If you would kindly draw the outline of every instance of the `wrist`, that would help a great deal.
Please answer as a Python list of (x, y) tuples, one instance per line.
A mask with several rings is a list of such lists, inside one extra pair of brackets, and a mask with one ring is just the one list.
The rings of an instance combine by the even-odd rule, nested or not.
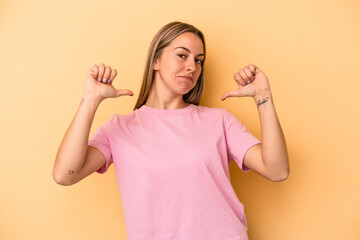
[(84, 94), (81, 101), (81, 104), (85, 104), (84, 103), (93, 105), (97, 107), (101, 103), (103, 99), (102, 99), (95, 95), (91, 94)]
[(262, 91), (253, 96), (253, 98), (258, 108), (261, 104), (262, 105), (269, 101), (272, 101), (272, 95), (270, 90), (266, 90)]

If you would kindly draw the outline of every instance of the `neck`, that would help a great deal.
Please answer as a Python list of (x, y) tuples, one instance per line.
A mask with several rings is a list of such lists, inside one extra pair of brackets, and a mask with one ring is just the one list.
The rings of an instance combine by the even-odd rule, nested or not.
[(163, 94), (162, 96), (157, 95), (153, 92), (151, 92), (148, 97), (145, 103), (145, 105), (153, 108), (164, 109), (170, 109), (168, 110), (175, 109), (180, 109), (189, 106), (190, 104), (186, 102), (182, 99), (182, 95), (177, 97), (169, 98), (164, 98)]
[(148, 97), (145, 103), (145, 105), (153, 108), (164, 109), (179, 109), (184, 108), (191, 105), (183, 100), (183, 95), (172, 92), (171, 92), (163, 85), (159, 86), (156, 81), (154, 81)]
[(145, 105), (153, 108), (164, 109), (169, 109), (167, 110), (175, 109), (179, 109), (184, 108), (190, 105), (190, 103), (188, 103), (182, 100), (182, 98), (180, 99), (174, 99), (166, 102), (157, 100), (150, 98), (150, 94), (149, 96), (145, 104)]

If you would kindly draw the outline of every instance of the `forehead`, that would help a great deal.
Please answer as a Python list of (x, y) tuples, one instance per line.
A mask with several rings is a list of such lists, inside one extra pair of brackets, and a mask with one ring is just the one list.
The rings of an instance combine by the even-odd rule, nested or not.
[(185, 32), (187, 33), (183, 33), (178, 36), (170, 43), (169, 48), (170, 46), (172, 50), (173, 49), (177, 47), (184, 47), (189, 49), (193, 52), (194, 50), (195, 54), (198, 54), (203, 53), (203, 45), (202, 41), (199, 36), (196, 35), (190, 32)]

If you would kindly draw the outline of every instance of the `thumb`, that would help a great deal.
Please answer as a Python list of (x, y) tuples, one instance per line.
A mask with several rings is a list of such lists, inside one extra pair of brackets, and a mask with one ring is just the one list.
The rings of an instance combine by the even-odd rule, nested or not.
[(122, 96), (125, 95), (133, 96), (134, 94), (133, 92), (127, 89), (116, 89), (116, 97)]
[(221, 101), (224, 101), (226, 98), (231, 97), (237, 97), (238, 95), (238, 91), (236, 90), (232, 91), (228, 91), (223, 94), (221, 98)]

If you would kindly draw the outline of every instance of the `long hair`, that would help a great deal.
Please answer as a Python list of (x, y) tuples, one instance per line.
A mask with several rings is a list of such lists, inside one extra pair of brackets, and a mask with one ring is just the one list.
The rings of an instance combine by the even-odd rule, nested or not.
[[(176, 21), (167, 24), (160, 29), (154, 37), (150, 45), (148, 52), (146, 64), (143, 76), (143, 79), (140, 91), (139, 96), (133, 110), (140, 108), (141, 106), (145, 104), (151, 89), (153, 83), (154, 75), (153, 65), (155, 61), (159, 58), (164, 48), (168, 46), (176, 37), (183, 33), (188, 32), (194, 33), (195, 35), (199, 36), (202, 41), (203, 45), (204, 55), (206, 56), (205, 38), (202, 32), (194, 26), (186, 23)], [(204, 84), (204, 67), (205, 57), (201, 64), (202, 69), (198, 80), (195, 86), (187, 93), (183, 95), (183, 100), (188, 103), (199, 105), (201, 99), (203, 94)]]

